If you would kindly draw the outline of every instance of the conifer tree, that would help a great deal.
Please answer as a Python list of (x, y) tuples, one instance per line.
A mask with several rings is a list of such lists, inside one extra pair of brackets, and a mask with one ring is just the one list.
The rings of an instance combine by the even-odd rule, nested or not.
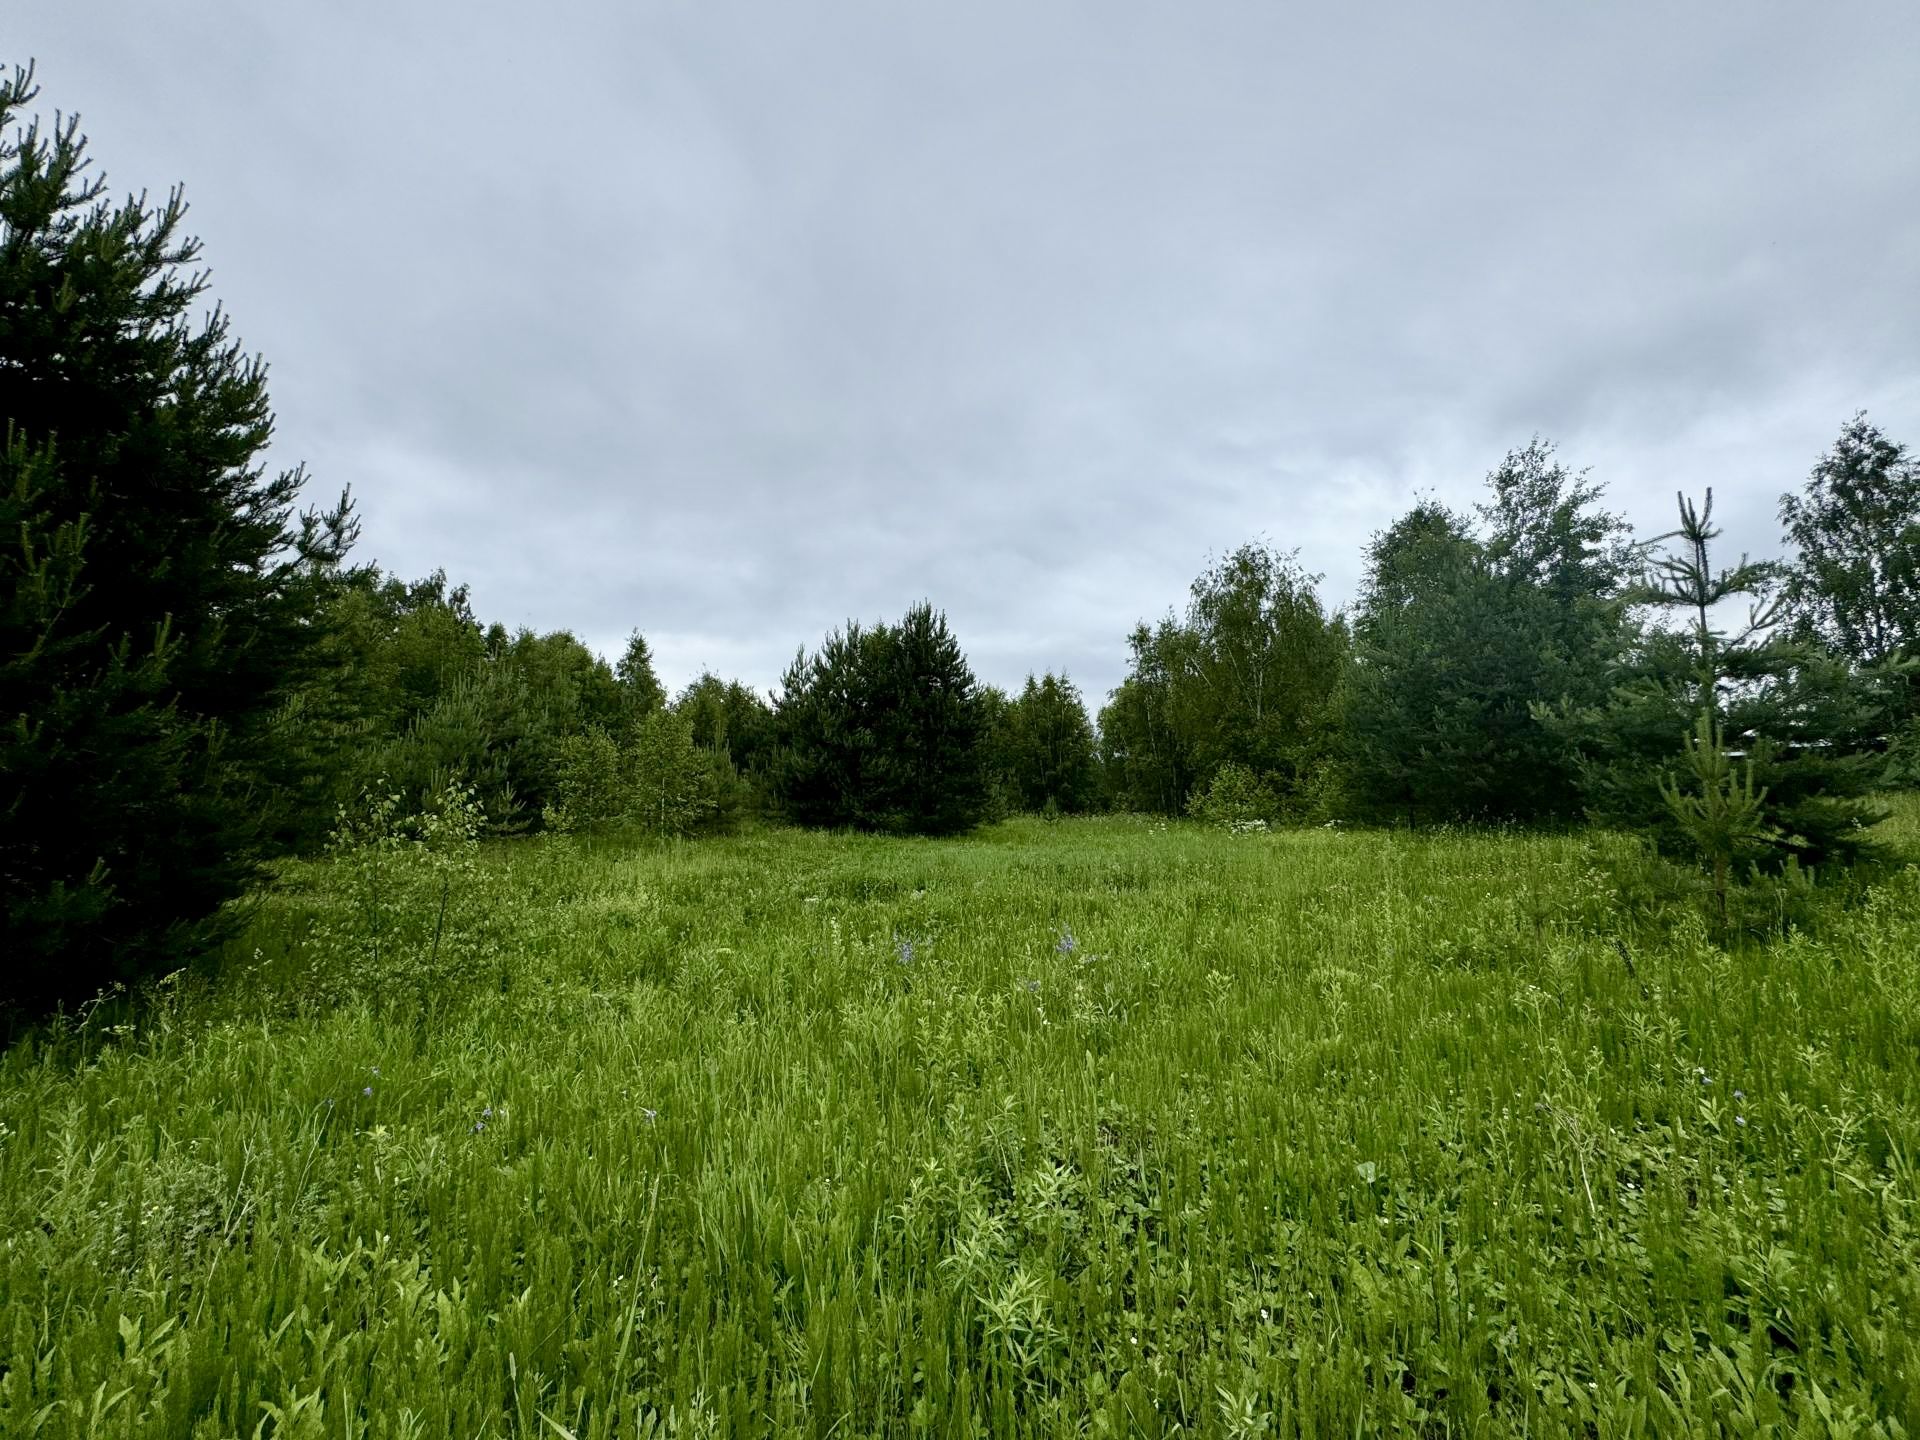
[(1755, 788), (1751, 761), (1737, 767), (1726, 751), (1722, 728), (1709, 710), (1701, 710), (1694, 733), (1684, 737), (1684, 756), (1692, 787), (1660, 777), (1660, 794), (1679, 829), (1708, 867), (1721, 925), (1727, 924), (1730, 883), (1737, 863), (1761, 859), (1774, 838), (1764, 814), (1765, 790)]
[(1073, 814), (1089, 809), (1094, 803), (1098, 786), (1093, 731), (1078, 690), (1068, 678), (1048, 673), (1039, 679), (1029, 674), (1021, 694), (1009, 704), (1004, 721), (1006, 759), (1019, 804), (1030, 812), (1058, 811)]
[(0, 78), (0, 525), (0, 772), (8, 778), (0, 809), (0, 1002), (33, 1012), (176, 967), (220, 937), (224, 907), (252, 881), (269, 840), (266, 819), (290, 758), (272, 721), (283, 696), (314, 661), (316, 604), (353, 533), (348, 507), (295, 516), (301, 472), (264, 473), (259, 458), (272, 430), (263, 366), (232, 339), (222, 311), (204, 312), (198, 242), (183, 236), (184, 199), (109, 201), (72, 118), (46, 129), (22, 116), (37, 94), (30, 67)]
[[(1694, 848), (1667, 796), (1674, 788), (1676, 761), (1683, 760), (1699, 776), (1698, 745), (1716, 744), (1750, 768), (1759, 820), (1745, 858), (1762, 866), (1851, 860), (1872, 850), (1868, 829), (1886, 813), (1871, 800), (1884, 766), (1878, 751), (1899, 682), (1893, 671), (1857, 669), (1784, 631), (1776, 566), (1742, 557), (1729, 567), (1715, 567), (1711, 490), (1700, 506), (1680, 496), (1678, 529), (1664, 537), (1669, 552), (1653, 560), (1633, 599), (1651, 612), (1680, 617), (1681, 627), (1650, 626), (1612, 694), (1603, 705), (1562, 709), (1555, 722), (1578, 750), (1580, 772), (1591, 812), (1601, 821), (1648, 831), (1670, 852)], [(1745, 601), (1745, 616), (1729, 623), (1728, 606)]]
[(987, 799), (985, 761), (986, 717), (980, 690), (944, 617), (924, 603), (911, 609), (899, 624), (865, 628), (854, 622), (829, 636), (815, 655), (801, 654), (787, 672), (774, 716), (779, 748), (773, 770), (774, 795), (785, 814), (802, 824), (854, 827), (888, 833), (952, 834), (979, 822)]
[(1490, 499), (1477, 509), (1481, 527), (1433, 502), (1421, 503), (1375, 539), (1354, 628), (1354, 661), (1342, 693), (1343, 787), (1348, 808), (1363, 819), (1540, 821), (1573, 818), (1582, 806), (1566, 743), (1536, 710), (1541, 703), (1591, 705), (1605, 698), (1610, 669), (1625, 648), (1620, 596), (1628, 559), (1623, 521), (1600, 507), (1601, 489), (1557, 461), (1550, 443), (1537, 439), (1508, 455), (1487, 478)]
[(661, 708), (665, 702), (665, 690), (656, 673), (648, 644), (639, 630), (635, 629), (630, 635), (623, 653), (614, 670), (627, 713), (628, 722), (636, 724), (647, 715)]

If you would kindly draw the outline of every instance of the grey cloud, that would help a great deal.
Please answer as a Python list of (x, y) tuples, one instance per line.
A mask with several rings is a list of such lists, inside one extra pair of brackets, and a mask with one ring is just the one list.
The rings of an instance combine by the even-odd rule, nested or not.
[(574, 631), (608, 649), (639, 624), (676, 683), (704, 663), (768, 686), (797, 647), (850, 616), (889, 616), (924, 595), (945, 607), (986, 678), (1014, 685), (1029, 668), (1068, 667), (1095, 701), (1120, 677), (1129, 626), (1176, 603), (1207, 555), (1259, 534), (1301, 551), (1334, 604), (1352, 595), (1365, 539), (1426, 488), (1463, 505), (1505, 449), (1545, 432), (1647, 531), (1667, 525), (1673, 488), (1715, 484), (1737, 543), (1771, 549), (1774, 505), (1857, 406), (1919, 443), (1920, 14), (1910, 6), (1473, 6), (650, 4), (183, 7), (162, 27), (109, 0), (61, 0), (12, 25), (8, 43), (40, 58), (48, 102), (79, 110), (116, 185), (186, 183), (220, 295), (273, 366), (279, 453), (362, 498), (367, 552), (407, 574), (445, 564), (491, 617)]

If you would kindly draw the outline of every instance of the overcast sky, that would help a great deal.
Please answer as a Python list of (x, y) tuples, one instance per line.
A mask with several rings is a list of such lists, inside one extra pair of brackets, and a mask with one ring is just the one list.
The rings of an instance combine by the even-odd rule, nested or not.
[(38, 59), (44, 108), (76, 111), (115, 190), (184, 185), (217, 296), (271, 368), (279, 463), (306, 462), (318, 495), (351, 484), (365, 521), (361, 555), (409, 577), (440, 567), (470, 584), (483, 619), (572, 631), (609, 653), (638, 625), (672, 686), (708, 667), (769, 687), (795, 650), (849, 617), (892, 618), (923, 596), (945, 609), (983, 678), (1005, 685), (1064, 666), (1096, 707), (1122, 675), (1129, 627), (1178, 603), (1208, 555), (1257, 537), (1301, 552), (1331, 606), (1353, 598), (1365, 540), (1425, 492), (1465, 507), (1505, 451), (1543, 433), (1648, 534), (1671, 522), (1674, 489), (1713, 486), (1732, 540), (1760, 552), (1777, 547), (1776, 505), (1859, 407), (1898, 440), (1920, 440), (1920, 4), (1174, 4), (868, 0), (240, 3), (14, 0), (0, 26), (0, 60)]

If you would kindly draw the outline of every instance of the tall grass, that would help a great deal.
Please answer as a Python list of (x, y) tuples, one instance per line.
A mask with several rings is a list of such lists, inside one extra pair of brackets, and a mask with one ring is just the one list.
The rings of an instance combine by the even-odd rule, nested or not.
[[(0, 1434), (66, 1436), (1165, 1435), (1910, 1433), (1920, 1406), (1920, 1247), (1914, 1207), (1920, 1132), (1920, 871), (1808, 931), (1723, 949), (1695, 919), (1645, 925), (1617, 901), (1618, 843), (1583, 836), (1253, 834), (1110, 820), (1007, 824), (965, 841), (921, 842), (778, 833), (642, 849), (519, 841), (460, 865), (395, 848), (393, 867), (298, 866), (257, 914), (232, 975), (153, 1006), (125, 1033), (14, 1047), (0, 1065)], [(376, 965), (365, 943), (368, 884), (400, 911)]]

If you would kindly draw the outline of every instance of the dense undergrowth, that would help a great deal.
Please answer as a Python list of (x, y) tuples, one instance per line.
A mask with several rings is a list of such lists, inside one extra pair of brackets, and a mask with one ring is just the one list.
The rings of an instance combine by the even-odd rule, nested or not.
[(1914, 1207), (1920, 1124), (1920, 871), (1891, 872), (1868, 894), (1780, 898), (1776, 922), (1726, 941), (1691, 909), (1621, 896), (1632, 847), (1604, 835), (1236, 833), (1131, 820), (1009, 823), (960, 841), (876, 840), (787, 832), (639, 848), (559, 838), (471, 850), (457, 812), (417, 838), (377, 825), (342, 859), (290, 869), (217, 982), (179, 981), (138, 1013), (15, 1045), (0, 1064), (0, 1434), (27, 1436), (1146, 1434), (1910, 1434), (1920, 1411), (1920, 1239)]

